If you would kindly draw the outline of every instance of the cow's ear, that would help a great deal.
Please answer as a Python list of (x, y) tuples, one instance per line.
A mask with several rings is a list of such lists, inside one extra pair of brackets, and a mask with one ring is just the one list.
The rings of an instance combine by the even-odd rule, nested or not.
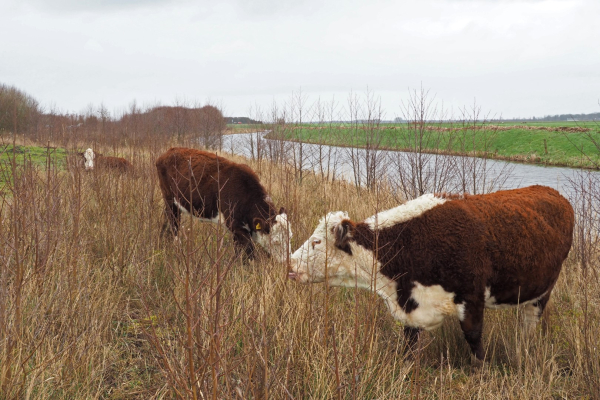
[(286, 212), (285, 208), (283, 207), (281, 207), (278, 214), (285, 214)]
[(253, 223), (252, 230), (259, 231), (263, 231), (267, 228), (265, 220), (259, 217), (253, 219)]
[(338, 248), (351, 254), (349, 242), (352, 237), (355, 227), (355, 225), (349, 219), (345, 219), (334, 226), (333, 230), (335, 240), (334, 245)]

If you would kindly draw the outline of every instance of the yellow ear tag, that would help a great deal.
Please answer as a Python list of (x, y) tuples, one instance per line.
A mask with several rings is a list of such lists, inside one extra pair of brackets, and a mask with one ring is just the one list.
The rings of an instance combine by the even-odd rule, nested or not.
[(257, 223), (256, 228), (255, 226), (256, 230), (261, 230), (261, 227), (260, 223)]

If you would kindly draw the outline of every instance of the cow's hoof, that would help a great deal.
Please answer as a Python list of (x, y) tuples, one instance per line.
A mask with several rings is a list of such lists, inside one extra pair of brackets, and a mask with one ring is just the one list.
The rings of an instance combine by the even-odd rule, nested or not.
[(484, 360), (480, 359), (473, 355), (471, 355), (471, 369), (473, 372), (477, 372), (482, 371), (487, 364), (488, 363)]

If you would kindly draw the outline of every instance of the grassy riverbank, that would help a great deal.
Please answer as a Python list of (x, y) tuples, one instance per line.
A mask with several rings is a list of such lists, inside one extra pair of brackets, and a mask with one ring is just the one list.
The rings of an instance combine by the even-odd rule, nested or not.
[(395, 124), (369, 125), (353, 124), (306, 125), (287, 127), (276, 126), (267, 137), (340, 146), (367, 147), (397, 150), (432, 152), (460, 155), (483, 156), (491, 158), (537, 164), (591, 168), (600, 166), (600, 150), (594, 143), (600, 143), (600, 126), (593, 122), (571, 123), (557, 123), (497, 124), (491, 123), (486, 125), (426, 124), (421, 125)]

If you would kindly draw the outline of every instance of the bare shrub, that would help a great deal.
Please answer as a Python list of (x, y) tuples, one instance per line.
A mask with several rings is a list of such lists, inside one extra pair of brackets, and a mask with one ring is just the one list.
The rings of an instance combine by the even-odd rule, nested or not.
[[(348, 111), (350, 120), (348, 139), (352, 145), (345, 148), (352, 170), (354, 183), (357, 188), (365, 187), (369, 190), (375, 190), (380, 182), (384, 181), (385, 170), (383, 166), (385, 162), (386, 153), (381, 150), (382, 140), (380, 125), (384, 115), (380, 99), (376, 97), (373, 92), (367, 90), (362, 101), (355, 93), (351, 93), (348, 98)], [(364, 143), (359, 142), (364, 139)]]
[[(444, 154), (443, 149), (453, 141), (451, 135), (440, 130), (429, 129), (430, 120), (444, 120), (444, 112), (439, 112), (433, 105), (434, 98), (429, 96), (428, 92), (421, 87), (420, 91), (413, 90), (410, 94), (408, 100), (403, 105), (402, 114), (407, 123), (406, 128), (402, 127), (398, 130), (397, 140), (401, 148), (408, 144), (404, 151), (390, 153), (396, 174), (392, 182), (393, 187), (399, 199), (412, 199), (431, 192), (454, 192), (457, 188), (453, 179), (456, 166), (456, 158)], [(442, 149), (441, 152), (431, 151), (436, 149)]]
[(196, 117), (197, 119), (196, 124), (199, 130), (199, 136), (202, 142), (202, 145), (207, 148), (220, 149), (222, 148), (222, 134), (226, 127), (226, 123), (222, 113), (218, 108), (212, 105), (206, 105), (197, 109)]
[(498, 134), (495, 126), (488, 126), (488, 118), (481, 118), (481, 108), (475, 104), (470, 109), (466, 108), (462, 109), (459, 129), (454, 139), (459, 145), (459, 152), (465, 156), (456, 158), (456, 174), (460, 192), (476, 194), (481, 193), (488, 193), (502, 188), (514, 168), (508, 163), (498, 163), (489, 159), (492, 154), (491, 144)]

